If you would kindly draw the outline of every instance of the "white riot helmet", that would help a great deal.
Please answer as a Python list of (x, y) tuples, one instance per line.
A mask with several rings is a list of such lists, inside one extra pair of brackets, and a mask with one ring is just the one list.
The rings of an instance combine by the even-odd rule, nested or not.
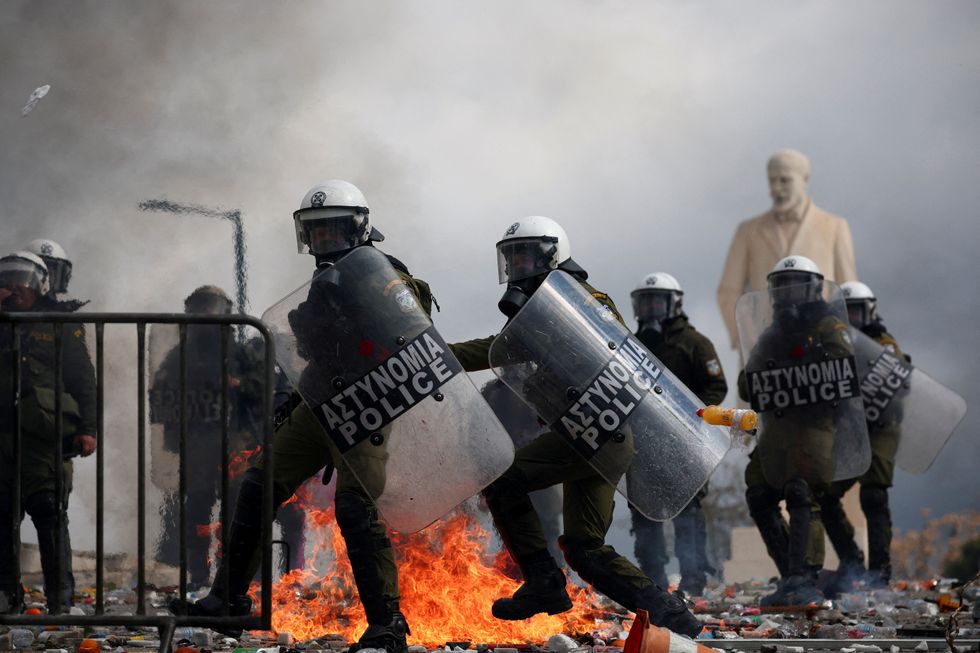
[(631, 293), (631, 297), (634, 314), (638, 322), (642, 323), (651, 322), (659, 322), (679, 316), (682, 312), (683, 298), (683, 290), (675, 277), (665, 272), (656, 272), (647, 275), (641, 280)]
[(27, 245), (26, 250), (42, 258), (47, 268), (49, 276), (50, 293), (54, 294), (67, 292), (72, 272), (72, 263), (63, 247), (53, 240), (41, 238), (33, 240)]
[(824, 277), (815, 263), (810, 259), (803, 256), (793, 255), (781, 259), (767, 276), (768, 285), (773, 305), (789, 306), (817, 301), (822, 295)]
[(32, 289), (39, 297), (47, 294), (50, 290), (48, 270), (44, 261), (41, 257), (31, 252), (20, 250), (7, 255), (0, 258), (0, 287), (13, 290), (19, 288), (26, 287)]
[(877, 299), (870, 287), (860, 281), (849, 281), (840, 285), (846, 302), (850, 322), (854, 327), (863, 328), (877, 320)]
[(359, 189), (351, 183), (341, 180), (328, 180), (313, 187), (305, 194), (300, 207), (293, 215), (296, 233), (298, 252), (323, 256), (345, 251), (363, 244), (370, 240), (379, 241), (384, 239), (383, 235), (370, 225), (367, 201)]
[(570, 259), (570, 246), (566, 232), (556, 221), (543, 216), (530, 216), (521, 219), (510, 226), (497, 244), (499, 283), (511, 283), (550, 272)]

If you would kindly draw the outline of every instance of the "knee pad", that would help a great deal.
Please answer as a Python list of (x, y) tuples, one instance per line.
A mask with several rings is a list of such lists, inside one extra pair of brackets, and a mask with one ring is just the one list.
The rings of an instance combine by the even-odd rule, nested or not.
[(866, 513), (877, 512), (888, 509), (888, 496), (886, 488), (874, 486), (869, 487), (862, 485), (859, 494), (862, 511)]
[(336, 495), (335, 500), (336, 519), (342, 533), (345, 537), (368, 532), (372, 524), (377, 518), (377, 514), (373, 506), (369, 506), (365, 498), (353, 492), (341, 492)]
[[(46, 490), (35, 493), (28, 497), (24, 503), (25, 510), (31, 517), (38, 531), (56, 531), (59, 507), (55, 498), (54, 490)], [(64, 523), (67, 524), (67, 518)]]
[(746, 491), (746, 499), (750, 513), (753, 517), (767, 515), (774, 511), (778, 508), (778, 497), (774, 491), (763, 485), (748, 487)]
[(799, 477), (794, 477), (787, 482), (784, 487), (784, 492), (788, 511), (798, 508), (806, 507), (810, 507), (812, 500), (812, 496), (810, 488), (807, 482), (803, 479)]

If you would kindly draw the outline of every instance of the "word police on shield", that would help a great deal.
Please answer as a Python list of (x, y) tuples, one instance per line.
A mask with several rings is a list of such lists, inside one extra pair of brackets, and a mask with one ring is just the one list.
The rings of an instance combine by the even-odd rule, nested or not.
[(866, 373), (860, 385), (865, 407), (866, 418), (868, 422), (874, 423), (879, 420), (895, 398), (905, 387), (912, 372), (912, 366), (889, 349), (884, 349), (881, 353), (870, 365), (870, 371)]
[(653, 388), (662, 371), (647, 355), (642, 345), (630, 335), (615, 355), (553, 426), (560, 433), (566, 436), (575, 449), (586, 459), (590, 459), (605, 443), (614, 438), (639, 404)]
[(361, 377), (321, 404), (315, 413), (343, 454), (367, 438), (430, 395), (436, 395), (439, 387), (464, 370), (454, 356), (446, 355), (449, 347), (432, 326)]
[(747, 372), (752, 408), (759, 412), (844, 400), (858, 396), (858, 382), (854, 356)]

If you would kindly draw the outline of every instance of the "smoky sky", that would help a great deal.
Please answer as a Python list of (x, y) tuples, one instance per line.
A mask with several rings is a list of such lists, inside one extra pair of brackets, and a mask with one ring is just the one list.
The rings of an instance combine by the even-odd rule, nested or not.
[[(250, 312), (260, 313), (309, 278), (312, 259), (297, 254), (291, 216), (307, 188), (324, 178), (348, 179), (365, 191), (374, 223), (387, 237), (382, 247), (431, 284), (441, 308), (434, 320), (448, 341), (487, 335), (500, 328), (494, 242), (520, 216), (539, 214), (556, 218), (569, 234), (573, 256), (627, 313), (630, 289), (649, 271), (669, 271), (681, 281), (691, 320), (718, 345), (729, 378), (737, 372), (714, 298), (728, 244), (738, 222), (768, 209), (764, 162), (775, 149), (792, 146), (811, 156), (811, 193), (817, 205), (850, 220), (860, 278), (876, 290), (887, 325), (918, 366), (966, 397), (971, 411), (931, 470), (919, 477), (898, 472), (893, 497), (896, 526), (918, 526), (923, 506), (937, 514), (980, 506), (977, 400), (980, 396), (977, 273), (980, 142), (980, 5), (974, 2), (480, 2), (159, 2), (10, 0), (0, 5), (0, 212), (7, 251), (41, 236), (63, 243), (76, 264), (71, 292), (101, 311), (177, 311), (194, 287), (211, 282), (233, 290), (231, 229), (217, 220), (140, 212), (138, 202), (157, 197), (243, 212), (249, 255)], [(33, 89), (47, 83), (52, 89), (26, 118), (19, 113)], [(87, 460), (76, 467), (82, 488), (95, 467)], [(133, 451), (120, 424), (117, 455)]]

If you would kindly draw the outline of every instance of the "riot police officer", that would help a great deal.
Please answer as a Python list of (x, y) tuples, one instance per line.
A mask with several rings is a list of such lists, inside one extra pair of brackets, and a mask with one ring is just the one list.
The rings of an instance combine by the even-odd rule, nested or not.
[[(899, 443), (899, 425), (891, 413), (889, 419), (868, 424), (873, 459), (870, 468), (861, 477), (834, 482), (820, 500), (824, 528), (840, 560), (838, 587), (860, 578), (864, 573), (864, 556), (854, 539), (854, 529), (843, 510), (841, 498), (856, 483), (860, 483), (860, 504), (867, 521), (869, 558), (866, 579), (869, 585), (875, 587), (886, 587), (891, 577), (890, 547), (892, 534), (888, 490), (892, 485), (896, 453)], [(851, 324), (894, 354), (909, 361), (885, 326), (877, 312), (877, 300), (872, 290), (864, 283), (853, 281), (841, 284)]]
[[(298, 401), (290, 416), (276, 429), (273, 461), (263, 460), (245, 473), (232, 522), (229, 550), (220, 563), (230, 567), (229, 587), (222, 587), (223, 569), (219, 569), (209, 596), (193, 604), (172, 603), (171, 610), (197, 615), (219, 615), (226, 601), (235, 615), (247, 614), (252, 604), (245, 593), (259, 561), (255, 557), (260, 537), (263, 482), (261, 464), (274, 464), (273, 503), (277, 508), (292, 495), (301, 483), (325, 467), (336, 466), (338, 476), (335, 503), (337, 521), (343, 535), (359, 595), (369, 625), (351, 651), (363, 648), (384, 648), (390, 653), (401, 653), (407, 649), (408, 624), (400, 611), (397, 572), (391, 545), (372, 499), (360, 482), (384, 485), (384, 447), (376, 447), (371, 459), (339, 462), (340, 453), (306, 404)], [(305, 194), (300, 207), (293, 215), (299, 252), (313, 255), (318, 270), (309, 298), (289, 315), (300, 350), (318, 366), (332, 362), (319, 357), (357, 352), (357, 343), (335, 342), (339, 335), (330, 331), (325, 314), (338, 323), (344, 321), (344, 299), (331, 293), (330, 267), (358, 247), (370, 247), (384, 237), (370, 222), (368, 204), (360, 190), (345, 180), (332, 180), (316, 185)], [(431, 293), (426, 283), (413, 277), (398, 259), (387, 256), (399, 275), (398, 287), (375, 287), (366, 280), (365, 289), (395, 304), (394, 310), (398, 312), (403, 291), (415, 297), (427, 314), (431, 308)]]
[[(187, 483), (186, 491), (187, 559), (190, 587), (197, 588), (206, 585), (209, 579), (208, 560), (211, 509), (220, 491), (222, 414), (221, 344), (222, 330), (218, 325), (193, 324), (186, 327)], [(229, 338), (229, 455), (256, 447), (256, 420), (252, 414), (255, 406), (261, 405), (261, 363), (254, 348), (241, 346)], [(156, 370), (150, 388), (151, 422), (162, 425), (162, 450), (176, 455), (180, 449), (180, 417), (181, 395), (180, 351), (176, 342), (167, 342), (171, 347)], [(176, 487), (167, 487), (162, 512), (161, 540), (158, 544), (157, 560), (174, 565), (179, 564), (179, 506)], [(232, 301), (220, 287), (205, 284), (197, 288), (184, 301), (185, 314), (227, 315), (231, 313)], [(151, 352), (158, 336), (176, 341), (176, 330), (160, 324), (150, 332)], [(232, 497), (237, 489), (237, 479), (230, 478)]]
[(70, 299), (62, 296), (67, 293), (72, 274), (73, 265), (65, 249), (55, 241), (45, 238), (32, 240), (24, 249), (35, 254), (43, 260), (49, 272), (49, 290), (44, 296), (40, 298), (35, 310), (44, 311), (74, 312), (90, 302), (86, 300)]
[[(845, 435), (866, 439), (863, 429), (863, 410), (857, 405), (862, 433), (845, 433), (838, 412), (850, 406), (843, 396), (831, 396), (844, 382), (821, 384), (822, 396), (815, 386), (779, 386), (786, 378), (804, 382), (811, 378), (795, 372), (831, 370), (848, 377), (844, 388), (857, 393), (852, 347), (847, 324), (832, 309), (823, 296), (823, 276), (813, 261), (801, 256), (789, 256), (778, 262), (768, 276), (768, 292), (744, 295), (736, 311), (749, 307), (739, 325), (746, 365), (739, 377), (739, 394), (744, 400), (752, 397), (753, 407), (760, 411), (761, 435), (745, 472), (747, 505), (781, 577), (777, 591), (761, 600), (763, 606), (803, 605), (824, 600), (814, 581), (823, 563), (823, 536), (818, 500), (835, 476), (835, 455), (843, 455)], [(755, 317), (759, 326), (772, 322), (755, 336), (748, 327)], [(790, 523), (784, 521), (779, 510), (779, 501), (785, 499)], [(751, 306), (755, 294), (762, 296), (758, 301), (763, 313), (752, 313)]]
[[(564, 574), (549, 552), (539, 518), (529, 498), (529, 493), (561, 482), (564, 496), (564, 534), (558, 540), (568, 565), (593, 587), (629, 610), (646, 609), (653, 623), (693, 637), (700, 632), (700, 624), (680, 599), (668, 593), (604, 541), (611, 523), (616, 483), (630, 465), (629, 451), (621, 448), (615, 481), (603, 476), (555, 431), (547, 431), (517, 451), (512, 467), (486, 489), (484, 495), (504, 544), (522, 571), (525, 581), (512, 597), (496, 599), (491, 612), (499, 619), (522, 620), (539, 613), (557, 614), (571, 608)], [(555, 221), (543, 216), (530, 216), (511, 225), (497, 245), (500, 282), (508, 285), (497, 307), (512, 320), (554, 269), (568, 273), (588, 292), (590, 305), (600, 308), (601, 319), (623, 321), (610, 297), (587, 283), (588, 273), (571, 258), (569, 241), (563, 228)], [(494, 336), (453, 345), (454, 352), (467, 370), (487, 369)], [(528, 392), (544, 395), (552, 391), (546, 364), (527, 384), (533, 387)], [(555, 345), (549, 353), (556, 365), (573, 364), (574, 353), (556, 343), (564, 334), (554, 333)]]
[[(0, 373), (0, 544), (0, 608), (7, 612), (19, 612), (22, 602), (20, 579), (14, 576), (15, 545), (12, 527), (15, 515), (21, 520), (25, 512), (31, 516), (37, 531), (47, 605), (51, 612), (65, 610), (72, 605), (74, 582), (71, 566), (71, 548), (68, 528), (67, 499), (72, 487), (72, 455), (89, 456), (96, 448), (96, 388), (94, 371), (86, 348), (84, 327), (78, 324), (54, 325), (40, 323), (18, 326), (19, 345), (15, 344), (10, 326), (0, 329), (0, 353), (3, 363)], [(39, 300), (49, 292), (48, 271), (42, 259), (30, 252), (19, 251), (0, 259), (0, 310), (12, 312), (37, 310)], [(20, 506), (13, 505), (14, 390), (11, 386), (11, 368), (16, 356), (20, 357), (21, 381), (21, 405), (20, 410), (21, 452)], [(56, 329), (62, 329), (63, 387), (61, 394), (62, 433), (56, 433)], [(60, 466), (63, 476), (61, 497), (55, 495), (56, 476)], [(63, 440), (62, 459), (58, 458), (58, 438)], [(58, 525), (61, 520), (60, 545), (58, 550)], [(55, 572), (60, 565), (60, 578)]]
[[(665, 272), (656, 272), (645, 276), (631, 293), (632, 305), (638, 324), (636, 334), (639, 340), (706, 405), (721, 404), (727, 393), (727, 383), (715, 349), (711, 341), (692, 326), (683, 310), (683, 290), (675, 277)], [(708, 492), (705, 485), (673, 521), (675, 530), (675, 551), (680, 565), (681, 579), (678, 589), (690, 596), (699, 596), (703, 593), (707, 573), (712, 572), (706, 554), (706, 526), (700, 503)], [(659, 585), (666, 588), (668, 583), (664, 567), (668, 559), (662, 522), (648, 519), (633, 508), (632, 522), (635, 539), (634, 553), (643, 571)]]

